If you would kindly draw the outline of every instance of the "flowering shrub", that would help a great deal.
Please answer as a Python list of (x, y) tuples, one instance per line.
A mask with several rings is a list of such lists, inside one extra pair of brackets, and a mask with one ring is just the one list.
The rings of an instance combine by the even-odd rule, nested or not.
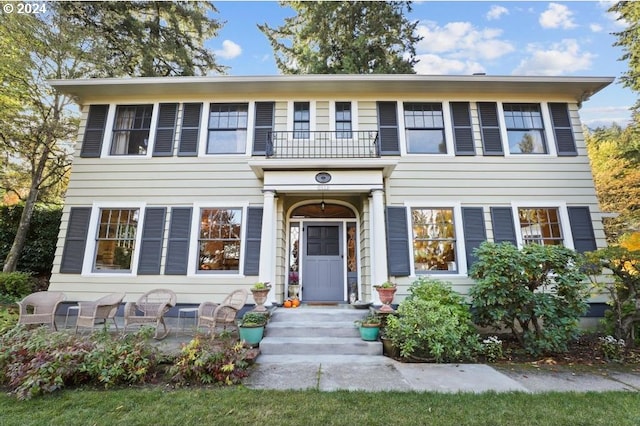
[(609, 334), (608, 336), (599, 338), (599, 346), (606, 360), (610, 361), (619, 362), (623, 361), (624, 358), (625, 342), (623, 339), (617, 339)]
[(490, 336), (482, 340), (481, 352), (485, 357), (488, 362), (495, 362), (503, 357), (502, 341), (496, 335)]

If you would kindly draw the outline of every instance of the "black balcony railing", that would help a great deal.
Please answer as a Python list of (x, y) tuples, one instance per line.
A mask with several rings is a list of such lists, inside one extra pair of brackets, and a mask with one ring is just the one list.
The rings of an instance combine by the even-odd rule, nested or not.
[(375, 158), (380, 157), (380, 151), (378, 131), (277, 131), (268, 133), (266, 152), (266, 156), (270, 158)]

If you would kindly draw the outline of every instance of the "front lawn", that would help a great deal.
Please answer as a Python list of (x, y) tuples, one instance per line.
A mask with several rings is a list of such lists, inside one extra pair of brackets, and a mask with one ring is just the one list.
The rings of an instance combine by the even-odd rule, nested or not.
[(0, 424), (4, 426), (21, 425), (181, 425), (386, 425), (516, 425), (520, 426), (535, 425), (613, 425), (620, 426), (640, 424), (640, 393), (612, 392), (590, 393), (546, 393), (542, 394), (506, 393), (463, 394), (380, 392), (357, 392), (281, 391), (251, 390), (241, 386), (229, 388), (199, 388), (174, 390), (155, 387), (143, 387), (105, 391), (76, 389), (25, 401), (19, 401), (7, 395), (0, 396)]

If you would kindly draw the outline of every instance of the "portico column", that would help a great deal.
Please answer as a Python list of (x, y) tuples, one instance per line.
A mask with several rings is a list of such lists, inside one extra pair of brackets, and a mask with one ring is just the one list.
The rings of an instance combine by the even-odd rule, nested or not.
[(382, 189), (375, 189), (371, 191), (371, 213), (372, 218), (371, 222), (372, 257), (371, 274), (372, 283), (371, 293), (374, 304), (380, 304), (378, 293), (372, 286), (380, 284), (388, 280), (387, 255), (387, 245), (384, 206), (384, 201), (383, 197), (384, 193)]
[(276, 259), (275, 254), (275, 230), (276, 226), (275, 219), (275, 191), (271, 190), (263, 190), (263, 212), (260, 248), (259, 277), (259, 282), (270, 282), (273, 289), (269, 292), (265, 306), (271, 306), (275, 300), (275, 263)]

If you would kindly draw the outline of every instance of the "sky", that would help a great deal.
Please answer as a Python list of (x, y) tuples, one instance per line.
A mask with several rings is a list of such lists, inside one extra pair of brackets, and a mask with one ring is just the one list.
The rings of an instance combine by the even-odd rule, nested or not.
[[(636, 101), (638, 96), (619, 82), (619, 78), (627, 69), (627, 63), (619, 60), (623, 54), (622, 48), (612, 46), (617, 39), (612, 33), (624, 30), (624, 23), (606, 11), (614, 2), (604, 1), (414, 1), (408, 19), (419, 22), (417, 31), (423, 38), (417, 45), (418, 64), (414, 67), (418, 74), (463, 75), (482, 73), (489, 75), (528, 75), (613, 77), (617, 80), (583, 104), (580, 113), (583, 123), (592, 128), (610, 125), (614, 122), (623, 126), (631, 119), (629, 109)], [(275, 1), (214, 1), (219, 13), (214, 18), (226, 22), (216, 37), (207, 43), (207, 47), (215, 51), (218, 63), (230, 67), (228, 74), (237, 76), (246, 75), (279, 75), (270, 43), (256, 25), (266, 23), (272, 28), (282, 26), (286, 17), (294, 16), (294, 12)]]

